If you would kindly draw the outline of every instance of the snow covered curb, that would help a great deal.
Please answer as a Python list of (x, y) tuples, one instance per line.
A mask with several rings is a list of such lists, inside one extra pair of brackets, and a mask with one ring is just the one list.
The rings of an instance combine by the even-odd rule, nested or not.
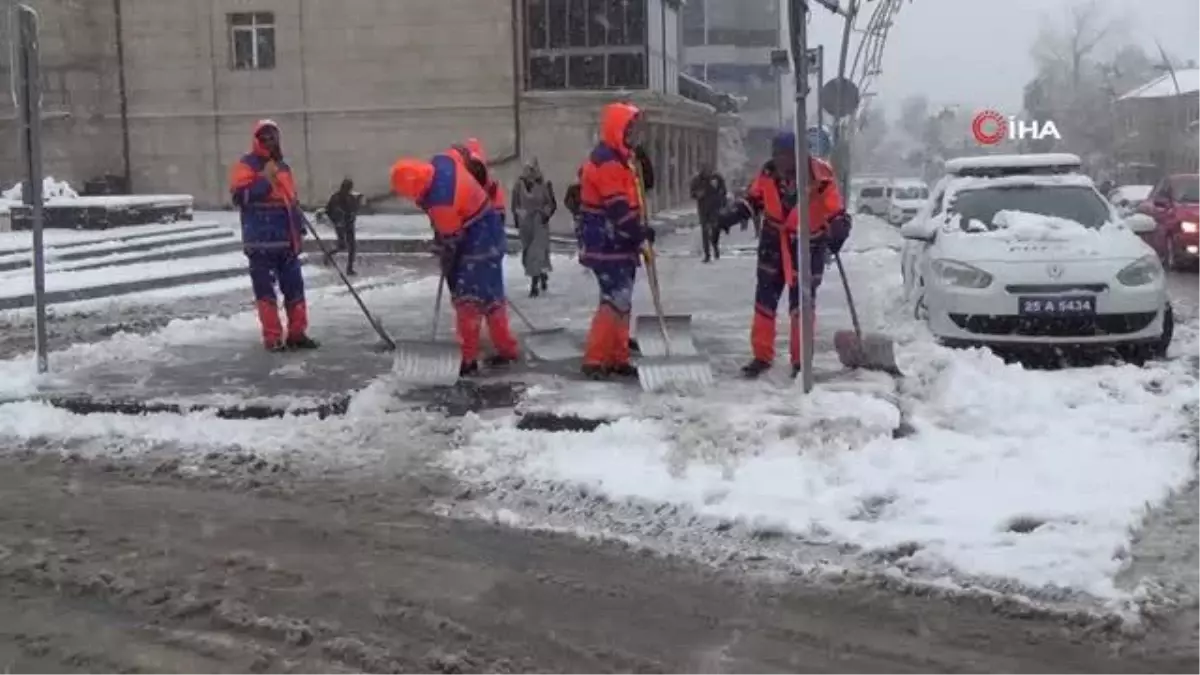
[(507, 509), (521, 523), (610, 532), (719, 562), (751, 550), (799, 569), (826, 567), (900, 574), (911, 580), (1116, 610), (1136, 600), (1145, 590), (1118, 588), (1113, 581), (1127, 559), (1130, 537), (1148, 510), (1194, 477), (1196, 376), (1183, 362), (1051, 372), (1028, 371), (980, 350), (957, 352), (918, 343), (906, 355), (910, 374), (901, 393), (916, 434), (893, 438), (900, 411), (887, 392), (835, 391), (821, 387), (805, 402), (791, 392), (732, 392), (720, 401), (666, 400), (658, 403), (591, 400), (555, 410), (617, 420), (589, 435), (517, 431), (509, 420), (476, 421), (465, 428), (462, 447), (447, 455), (442, 465), (472, 485), (484, 508)]

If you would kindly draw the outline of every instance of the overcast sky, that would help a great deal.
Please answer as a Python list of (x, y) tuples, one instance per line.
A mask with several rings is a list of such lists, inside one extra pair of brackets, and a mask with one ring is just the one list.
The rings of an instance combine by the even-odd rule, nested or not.
[[(1030, 50), (1041, 26), (1048, 21), (1063, 24), (1069, 8), (1081, 0), (913, 0), (901, 9), (887, 39), (882, 72), (873, 85), (880, 102), (895, 112), (904, 96), (924, 92), (936, 104), (958, 103), (974, 108), (994, 108), (1006, 112), (1019, 112), (1023, 87), (1034, 74)], [(1112, 41), (1130, 41), (1154, 53), (1156, 38), (1176, 59), (1199, 59), (1200, 12), (1198, 0), (1101, 0), (1119, 31)], [(827, 78), (837, 71), (837, 48), (841, 39), (841, 19), (813, 4), (815, 12), (810, 25), (810, 45), (825, 43)]]

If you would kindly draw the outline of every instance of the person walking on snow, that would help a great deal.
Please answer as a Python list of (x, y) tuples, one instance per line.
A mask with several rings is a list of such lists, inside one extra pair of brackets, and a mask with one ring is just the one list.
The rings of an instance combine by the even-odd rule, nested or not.
[(720, 255), (719, 243), (721, 231), (717, 224), (717, 219), (727, 202), (727, 188), (724, 178), (718, 173), (714, 172), (706, 165), (702, 165), (697, 176), (693, 178), (690, 188), (691, 197), (696, 201), (701, 229), (704, 263), (710, 263), (714, 255), (719, 261)]
[(599, 379), (611, 376), (636, 377), (638, 371), (630, 362), (630, 318), (636, 274), (643, 248), (655, 242), (655, 230), (646, 224), (635, 148), (640, 131), (640, 109), (629, 103), (612, 103), (602, 109), (600, 126), (601, 138), (581, 168), (580, 181), (581, 213), (579, 219), (581, 248), (579, 261), (596, 275), (600, 293), (600, 301), (590, 326), (581, 370), (588, 377)]
[(356, 253), (356, 233), (355, 229), (357, 216), (361, 205), (362, 195), (353, 191), (353, 181), (347, 177), (342, 182), (338, 190), (328, 200), (325, 211), (335, 230), (337, 237), (337, 251), (345, 250), (348, 254), (346, 273), (350, 276), (356, 275), (354, 268)]
[(399, 159), (391, 169), (391, 185), (397, 195), (413, 201), (430, 217), (439, 245), (442, 273), (453, 300), (456, 314), (456, 330), (461, 347), (460, 376), (479, 374), (479, 356), (482, 325), (486, 319), (489, 335), (497, 352), (487, 359), (488, 366), (499, 367), (511, 364), (519, 358), (519, 346), (511, 331), (507, 311), (503, 273), (503, 259), (507, 250), (507, 240), (501, 216), (492, 206), (486, 191), (468, 169), (462, 154), (454, 148), (427, 161), (405, 158)]
[(526, 275), (531, 279), (530, 297), (536, 297), (548, 288), (548, 275), (552, 268), (550, 257), (550, 219), (557, 210), (557, 202), (551, 182), (545, 180), (536, 160), (525, 166), (521, 176), (511, 190), (511, 198), (514, 221), (518, 229), (522, 246), (522, 260)]
[[(772, 144), (772, 159), (766, 163), (747, 191), (745, 197), (724, 211), (719, 218), (719, 225), (727, 231), (735, 224), (761, 213), (763, 221), (757, 254), (757, 280), (751, 334), (753, 360), (741, 370), (746, 377), (755, 378), (771, 368), (775, 351), (776, 311), (784, 287), (788, 289), (790, 324), (790, 353), (793, 378), (799, 373), (801, 358), (799, 321), (800, 303), (796, 252), (798, 225), (795, 145), (797, 137), (790, 130), (775, 135)], [(811, 287), (814, 298), (821, 281), (828, 253), (839, 253), (849, 235), (852, 223), (837, 187), (832, 167), (822, 160), (810, 156), (807, 203), (811, 234)]]
[[(249, 269), (264, 346), (271, 351), (318, 348), (319, 344), (308, 336), (308, 315), (301, 264), (299, 257), (304, 232), (303, 215), (298, 205), (295, 184), (291, 170), (283, 157), (279, 127), (273, 120), (261, 120), (254, 126), (252, 149), (234, 164), (230, 172), (230, 191), (233, 204), (239, 207), (244, 251), (249, 261)], [(283, 297), (287, 321), (287, 337), (281, 323), (275, 289), (276, 282)]]

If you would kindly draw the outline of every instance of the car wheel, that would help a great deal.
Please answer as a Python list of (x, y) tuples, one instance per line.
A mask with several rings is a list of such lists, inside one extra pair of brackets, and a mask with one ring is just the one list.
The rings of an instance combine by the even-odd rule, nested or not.
[(1150, 349), (1150, 354), (1152, 358), (1159, 359), (1165, 359), (1173, 338), (1174, 325), (1173, 308), (1169, 303), (1164, 307), (1163, 325), (1163, 329), (1159, 339), (1153, 343)]

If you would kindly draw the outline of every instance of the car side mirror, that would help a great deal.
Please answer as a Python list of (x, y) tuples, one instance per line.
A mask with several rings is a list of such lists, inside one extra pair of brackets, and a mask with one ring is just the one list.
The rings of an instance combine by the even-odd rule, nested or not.
[(1138, 213), (1127, 216), (1124, 221), (1125, 225), (1132, 231), (1138, 234), (1148, 234), (1154, 232), (1157, 226), (1155, 221), (1151, 216), (1144, 214)]
[(933, 241), (936, 235), (936, 228), (931, 225), (929, 221), (912, 220), (901, 226), (900, 231), (901, 236), (906, 239), (918, 241), (929, 242)]
[(1171, 200), (1169, 196), (1161, 195), (1155, 197), (1152, 202), (1152, 203), (1155, 208), (1164, 209), (1171, 207)]

